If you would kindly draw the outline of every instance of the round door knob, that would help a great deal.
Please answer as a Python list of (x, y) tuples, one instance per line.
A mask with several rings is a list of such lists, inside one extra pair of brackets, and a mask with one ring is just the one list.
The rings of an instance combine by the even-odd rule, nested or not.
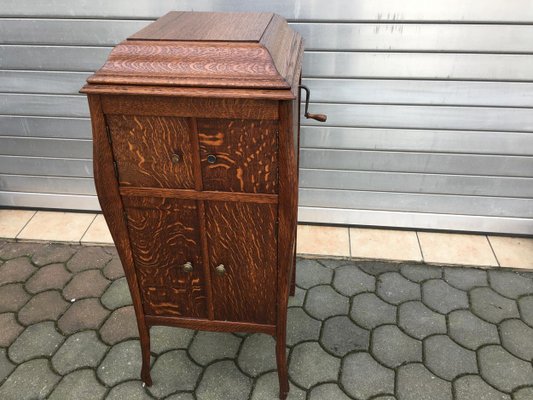
[(173, 164), (175, 164), (179, 163), (181, 158), (179, 154), (174, 154), (176, 153), (172, 154), (171, 159)]
[(186, 263), (182, 265), (182, 267), (183, 271), (188, 273), (193, 271), (193, 266), (191, 262), (186, 262)]
[(225, 271), (225, 266), (222, 264), (218, 265), (215, 269), (216, 273), (221, 276), (225, 274), (226, 270)]
[(211, 154), (207, 156), (207, 162), (211, 164), (214, 164), (217, 160), (217, 159), (216, 155)]

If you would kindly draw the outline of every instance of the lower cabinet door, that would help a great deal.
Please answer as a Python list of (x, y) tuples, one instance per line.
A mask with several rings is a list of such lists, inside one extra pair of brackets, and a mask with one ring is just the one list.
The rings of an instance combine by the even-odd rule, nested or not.
[(151, 315), (177, 317), (207, 318), (205, 280), (204, 280), (197, 206), (194, 200), (130, 197), (124, 197), (123, 201), (127, 214), (128, 228), (137, 275), (142, 296), (145, 313)]
[(206, 225), (214, 311), (215, 320), (247, 322), (265, 324), (276, 324), (277, 253), (276, 236), (277, 204), (242, 203), (219, 201), (205, 201)]

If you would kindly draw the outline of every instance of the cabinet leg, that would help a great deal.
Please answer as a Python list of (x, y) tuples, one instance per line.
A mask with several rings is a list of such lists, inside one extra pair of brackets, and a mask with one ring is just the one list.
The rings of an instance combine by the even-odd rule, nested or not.
[(280, 400), (286, 400), (289, 390), (288, 371), (287, 367), (286, 344), (286, 335), (282, 334), (283, 335), (279, 335), (276, 339), (276, 351), (277, 365), (279, 384), (280, 392), (279, 396)]
[(143, 326), (139, 325), (139, 329), (141, 346), (142, 357), (141, 380), (148, 386), (152, 386), (152, 380), (150, 372), (150, 341), (149, 328), (145, 325)]

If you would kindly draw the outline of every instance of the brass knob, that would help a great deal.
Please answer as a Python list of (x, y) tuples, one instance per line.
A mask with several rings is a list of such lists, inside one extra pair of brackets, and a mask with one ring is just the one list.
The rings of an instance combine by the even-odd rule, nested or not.
[(193, 271), (193, 266), (191, 262), (186, 262), (186, 263), (182, 265), (182, 267), (183, 271), (189, 273)]
[(179, 154), (174, 153), (173, 155), (172, 153), (171, 159), (173, 164), (175, 164), (179, 163), (179, 162), (181, 158)]
[(225, 266), (222, 264), (218, 265), (215, 269), (216, 273), (221, 276), (225, 274), (226, 270), (225, 271)]
[(217, 159), (216, 155), (211, 154), (207, 156), (207, 162), (211, 164), (214, 164), (217, 160)]

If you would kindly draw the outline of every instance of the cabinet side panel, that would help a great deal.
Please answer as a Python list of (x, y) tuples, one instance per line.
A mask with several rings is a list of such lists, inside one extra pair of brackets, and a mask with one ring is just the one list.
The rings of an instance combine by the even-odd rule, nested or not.
[[(198, 221), (198, 213), (195, 201), (159, 198), (143, 198), (125, 197), (124, 201), (127, 214), (129, 234), (132, 242), (133, 254), (146, 313), (152, 315), (203, 318), (207, 317), (205, 287)], [(192, 271), (188, 272), (183, 269), (183, 265), (188, 262), (192, 264)]]
[(153, 116), (117, 115), (108, 115), (107, 119), (111, 132), (113, 148), (118, 168), (120, 185), (125, 186), (131, 186), (167, 188), (194, 188), (193, 159), (191, 144), (189, 138), (190, 120), (186, 118)]
[[(276, 320), (277, 255), (276, 232), (277, 206), (273, 204), (265, 204), (206, 201), (206, 211), (207, 233), (210, 258), (209, 264), (211, 270), (215, 319), (266, 324), (275, 324)], [(223, 264), (226, 273), (219, 275), (215, 272), (217, 266)]]

